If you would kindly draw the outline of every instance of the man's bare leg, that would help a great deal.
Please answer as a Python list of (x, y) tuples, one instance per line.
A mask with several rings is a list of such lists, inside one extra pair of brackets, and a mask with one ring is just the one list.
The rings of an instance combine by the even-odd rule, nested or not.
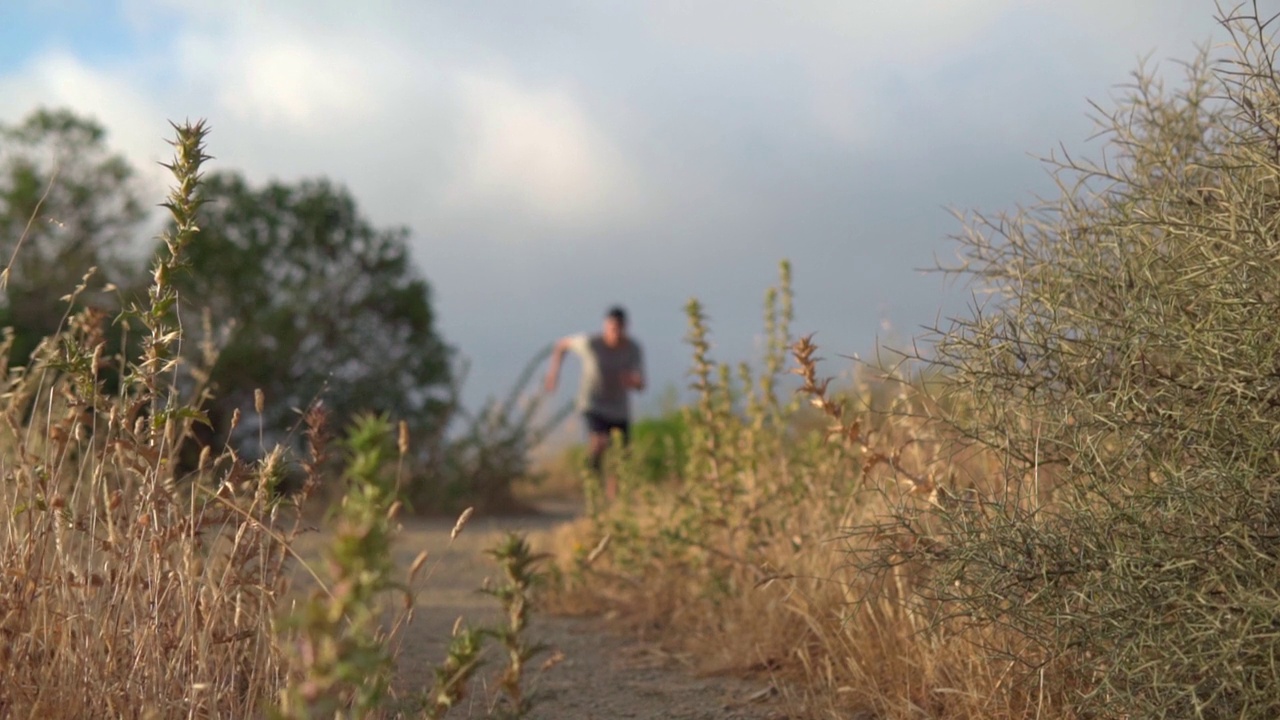
[(609, 446), (611, 439), (609, 433), (592, 433), (590, 436), (589, 447), (591, 467), (598, 480), (603, 484), (604, 498), (606, 503), (612, 503), (617, 494), (617, 483), (616, 478), (606, 475), (604, 464), (604, 455)]

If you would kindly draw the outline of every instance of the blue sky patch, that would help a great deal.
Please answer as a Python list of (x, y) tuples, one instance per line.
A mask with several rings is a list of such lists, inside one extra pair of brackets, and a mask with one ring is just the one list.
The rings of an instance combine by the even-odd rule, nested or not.
[(9, 73), (19, 68), (45, 50), (60, 49), (70, 52), (88, 64), (128, 56), (135, 48), (137, 37), (115, 3), (87, 2), (57, 2), (27, 6), (5, 3), (0, 6), (0, 73)]

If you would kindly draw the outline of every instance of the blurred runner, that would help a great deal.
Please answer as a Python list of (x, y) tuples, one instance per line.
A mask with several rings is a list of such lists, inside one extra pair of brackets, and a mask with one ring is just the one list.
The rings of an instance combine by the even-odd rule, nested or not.
[(605, 316), (601, 333), (596, 335), (578, 334), (565, 337), (556, 342), (544, 386), (548, 392), (556, 392), (563, 355), (572, 350), (582, 361), (582, 375), (576, 402), (577, 410), (582, 413), (589, 437), (590, 469), (603, 481), (606, 502), (611, 502), (617, 497), (617, 479), (613, 477), (604, 478), (604, 455), (610, 444), (612, 431), (620, 432), (623, 447), (628, 446), (630, 429), (630, 391), (643, 391), (645, 384), (641, 346), (627, 334), (627, 315), (622, 307), (614, 306)]

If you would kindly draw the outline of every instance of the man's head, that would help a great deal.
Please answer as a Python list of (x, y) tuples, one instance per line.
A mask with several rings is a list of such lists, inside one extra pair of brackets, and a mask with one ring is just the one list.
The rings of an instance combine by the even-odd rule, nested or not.
[(612, 346), (619, 344), (626, 338), (626, 331), (627, 319), (625, 310), (620, 306), (614, 306), (606, 314), (603, 326), (603, 339), (607, 345)]

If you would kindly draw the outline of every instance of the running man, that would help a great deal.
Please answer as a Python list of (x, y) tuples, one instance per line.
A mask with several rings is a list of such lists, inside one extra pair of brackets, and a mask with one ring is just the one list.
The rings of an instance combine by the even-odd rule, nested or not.
[[(629, 443), (630, 415), (629, 391), (643, 391), (645, 384), (641, 346), (628, 336), (626, 311), (615, 305), (605, 316), (602, 332), (598, 335), (579, 334), (565, 337), (556, 342), (544, 386), (548, 392), (556, 391), (563, 355), (571, 350), (582, 359), (582, 376), (576, 403), (578, 411), (582, 413), (589, 435), (590, 466), (598, 478), (603, 476), (603, 458), (611, 440), (611, 431), (618, 430), (621, 434), (624, 447)], [(610, 476), (605, 483), (605, 502), (612, 502), (617, 496), (617, 479)]]

